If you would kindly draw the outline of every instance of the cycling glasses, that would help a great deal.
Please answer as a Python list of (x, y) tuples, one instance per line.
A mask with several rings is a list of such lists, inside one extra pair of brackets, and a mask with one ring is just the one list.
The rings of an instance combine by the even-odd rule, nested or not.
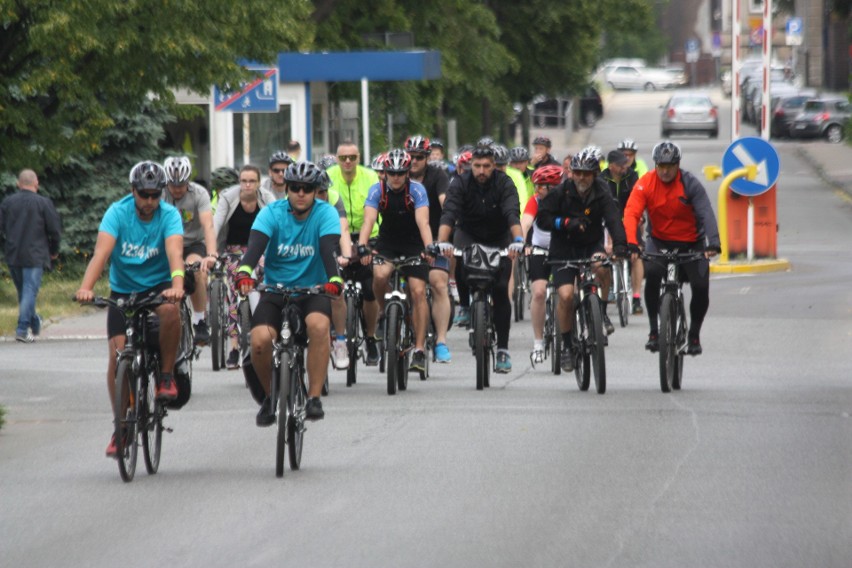
[(317, 186), (300, 183), (290, 183), (287, 188), (289, 192), (295, 193), (310, 194), (316, 192)]
[(338, 155), (337, 157), (340, 162), (348, 161), (349, 162), (357, 162), (358, 158), (357, 154), (353, 155)]
[(425, 154), (410, 153), (412, 160), (422, 161), (427, 159)]
[(287, 168), (271, 168), (271, 171), (277, 174), (281, 174), (285, 173), (286, 169)]
[(162, 190), (156, 191), (144, 191), (136, 190), (137, 195), (142, 199), (151, 200), (151, 199), (156, 200), (160, 198), (162, 194)]

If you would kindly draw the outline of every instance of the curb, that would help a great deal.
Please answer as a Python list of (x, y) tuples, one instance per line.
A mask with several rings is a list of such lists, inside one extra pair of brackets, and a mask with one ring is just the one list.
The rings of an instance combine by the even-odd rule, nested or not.
[(734, 262), (723, 265), (716, 263), (710, 264), (710, 273), (719, 274), (767, 273), (772, 272), (790, 271), (792, 267), (791, 263), (785, 259), (768, 259), (759, 261), (743, 262)]
[(850, 197), (852, 197), (852, 186), (840, 182), (830, 176), (823, 165), (804, 148), (798, 145), (794, 150), (798, 157), (799, 157), (809, 164), (822, 180), (836, 189), (845, 193)]

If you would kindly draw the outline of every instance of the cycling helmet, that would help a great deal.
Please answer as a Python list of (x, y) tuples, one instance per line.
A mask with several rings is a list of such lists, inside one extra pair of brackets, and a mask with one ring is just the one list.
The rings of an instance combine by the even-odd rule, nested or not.
[(220, 190), (235, 185), (239, 183), (239, 174), (234, 168), (226, 167), (219, 167), (214, 170), (211, 175), (211, 185), (214, 190)]
[(166, 173), (162, 166), (152, 161), (144, 161), (135, 165), (131, 170), (130, 179), (131, 185), (134, 190), (161, 191), (165, 188), (167, 182)]
[(278, 150), (271, 155), (269, 159), (268, 163), (270, 167), (276, 163), (284, 163), (288, 165), (293, 163), (293, 159), (284, 151)]
[(637, 152), (637, 146), (634, 140), (630, 138), (626, 138), (619, 143), (617, 150), (622, 151), (628, 151)]
[(433, 138), (432, 140), (431, 138), (431, 148), (439, 148), (443, 150), (445, 149), (445, 145), (444, 145), (443, 141), (437, 138)]
[(409, 171), (411, 163), (411, 157), (404, 149), (394, 149), (388, 152), (383, 162), (384, 171), (390, 173), (399, 173)]
[(509, 153), (510, 162), (516, 162), (529, 161), (530, 159), (529, 151), (524, 146), (518, 146), (511, 149)]
[(327, 154), (322, 157), (318, 163), (319, 167), (325, 170), (337, 164), (337, 159), (335, 155), (331, 154)]
[(472, 145), (470, 144), (466, 144), (458, 148), (458, 155), (459, 155), (467, 151), (473, 152), (474, 148), (476, 148)]
[(462, 167), (470, 162), (472, 158), (472, 152), (468, 150), (461, 153), (456, 157), (456, 161), (457, 165)]
[(431, 148), (430, 139), (420, 135), (415, 135), (410, 137), (405, 141), (403, 149), (407, 152), (412, 153), (410, 152), (428, 153)]
[(652, 158), (655, 163), (660, 164), (670, 164), (679, 163), (681, 160), (681, 151), (678, 145), (670, 141), (666, 140), (657, 144), (652, 151)]
[(308, 161), (301, 161), (290, 164), (284, 174), (285, 181), (289, 183), (297, 183), (309, 185), (321, 185), (322, 181), (322, 175), (324, 171), (312, 162)]
[(381, 153), (376, 155), (373, 159), (371, 163), (371, 169), (377, 172), (384, 172), (384, 160), (386, 157), (386, 153)]
[(191, 176), (192, 167), (188, 157), (182, 156), (180, 157), (169, 157), (164, 161), (163, 166), (166, 173), (168, 183), (178, 186), (187, 183)]
[(595, 156), (597, 158), (598, 162), (603, 161), (604, 157), (603, 152), (601, 148), (597, 146), (589, 146), (585, 149), (591, 151)]
[(321, 190), (327, 191), (333, 184), (330, 177), (326, 171), (322, 169), (320, 176), (320, 183), (319, 185)]
[(600, 172), (600, 162), (594, 147), (587, 147), (576, 154), (572, 157), (570, 166), (573, 171), (581, 171)]
[(495, 165), (508, 165), (510, 157), (509, 155), (509, 151), (507, 147), (499, 144), (493, 146)]
[(493, 138), (489, 136), (483, 136), (477, 141), (476, 146), (477, 147), (487, 146), (491, 146), (495, 145), (495, 142)]
[(550, 138), (543, 136), (537, 136), (533, 141), (532, 145), (541, 145), (545, 146), (549, 149), (552, 145), (552, 142)]
[(537, 185), (556, 185), (562, 182), (563, 170), (560, 166), (554, 165), (547, 165), (539, 168), (533, 172), (531, 177), (534, 184)]

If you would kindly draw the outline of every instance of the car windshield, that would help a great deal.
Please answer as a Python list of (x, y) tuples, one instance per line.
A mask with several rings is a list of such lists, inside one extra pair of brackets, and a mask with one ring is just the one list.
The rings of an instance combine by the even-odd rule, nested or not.
[(705, 97), (697, 96), (691, 97), (679, 97), (671, 100), (670, 106), (677, 107), (685, 106), (706, 107), (712, 106), (711, 101)]

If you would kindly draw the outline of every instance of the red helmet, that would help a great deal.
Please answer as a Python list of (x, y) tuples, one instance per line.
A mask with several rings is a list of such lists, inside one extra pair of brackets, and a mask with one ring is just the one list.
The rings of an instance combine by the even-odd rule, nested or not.
[(406, 151), (397, 148), (388, 152), (383, 161), (383, 171), (387, 173), (399, 173), (409, 171), (411, 163), (410, 155)]
[(472, 151), (465, 151), (458, 156), (457, 163), (459, 165), (466, 165), (471, 161), (472, 157)]
[(555, 165), (546, 165), (548, 166), (543, 166), (534, 171), (531, 176), (532, 180), (535, 185), (556, 185), (562, 182), (563, 172), (562, 167)]

